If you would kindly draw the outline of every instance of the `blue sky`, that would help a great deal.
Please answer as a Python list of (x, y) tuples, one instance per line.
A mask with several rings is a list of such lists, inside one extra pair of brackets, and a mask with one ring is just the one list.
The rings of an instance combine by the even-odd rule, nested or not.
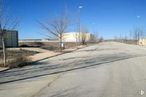
[[(11, 14), (19, 18), (20, 22), (20, 26), (18, 27), (19, 33), (19, 37), (20, 39), (35, 38), (44, 38), (46, 37), (41, 34), (42, 30), (37, 22), (37, 20), (43, 21), (47, 20), (60, 16), (61, 13), (67, 8), (68, 13), (72, 21), (76, 20), (78, 16), (78, 6), (82, 5), (83, 7), (81, 10), (81, 15), (80, 13), (81, 20), (81, 24), (87, 27), (91, 33), (95, 34), (99, 33), (99, 35), (104, 37), (105, 38), (113, 38), (114, 36), (125, 35), (129, 35), (128, 33), (135, 27), (143, 27), (145, 30), (146, 24), (146, 1), (144, 0), (6, 0), (6, 5), (8, 8)], [(74, 31), (75, 27), (74, 29), (69, 29), (69, 31)]]

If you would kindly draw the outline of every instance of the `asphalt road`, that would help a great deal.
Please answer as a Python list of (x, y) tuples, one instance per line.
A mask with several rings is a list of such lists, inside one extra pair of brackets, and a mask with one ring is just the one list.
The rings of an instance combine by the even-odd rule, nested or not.
[[(97, 45), (87, 47), (83, 49), (78, 50), (74, 52), (65, 54), (45, 60), (39, 62), (32, 65), (21, 68), (14, 69), (0, 73), (0, 92), (6, 84), (10, 85), (13, 84), (17, 85), (17, 83), (33, 78), (42, 80), (44, 79), (39, 79), (43, 76), (54, 75), (59, 75), (59, 77), (39, 91), (40, 92), (30, 97), (146, 97), (144, 93), (146, 90), (146, 54), (146, 48), (133, 45), (129, 45), (120, 43), (110, 42), (104, 42)], [(29, 97), (31, 96), (23, 96), (17, 97)], [(0, 94), (1, 96), (1, 91)]]

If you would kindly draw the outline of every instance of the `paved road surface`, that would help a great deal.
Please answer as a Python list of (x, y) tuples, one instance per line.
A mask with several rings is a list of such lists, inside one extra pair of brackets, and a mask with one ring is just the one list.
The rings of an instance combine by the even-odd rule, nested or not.
[[(0, 73), (0, 95), (4, 95), (1, 97), (12, 97), (9, 95), (5, 96), (5, 93), (16, 87), (18, 83), (29, 83), (30, 79), (33, 85), (34, 81), (39, 79), (39, 81), (48, 80), (48, 84), (44, 84), (43, 88), (42, 88), (36, 93), (31, 96), (25, 94), (21, 95), (21, 90), (19, 95), (13, 94), (13, 97), (146, 97), (146, 94), (142, 94), (146, 91), (146, 48), (133, 45), (129, 45), (120, 43), (110, 42), (103, 42), (103, 43), (85, 48), (74, 52), (62, 55), (42, 61), (34, 64), (30, 66), (27, 66), (23, 68), (14, 69), (4, 72)], [(53, 81), (49, 81), (50, 76), (57, 76)], [(41, 85), (38, 85), (38, 90)], [(32, 87), (32, 85), (29, 86)]]

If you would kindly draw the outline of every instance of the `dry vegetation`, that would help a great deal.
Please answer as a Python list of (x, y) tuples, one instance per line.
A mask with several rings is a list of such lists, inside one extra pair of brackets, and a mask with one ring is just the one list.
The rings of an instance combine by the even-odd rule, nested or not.
[[(60, 50), (59, 49), (59, 44), (58, 46), (59, 42), (19, 42), (19, 46), (22, 47), (38, 47), (49, 50), (54, 51)], [(73, 42), (68, 42), (64, 43), (66, 49), (69, 48), (71, 48), (77, 46), (77, 44)]]
[[(7, 55), (6, 66), (7, 67), (12, 68), (16, 67), (20, 67), (28, 64), (28, 63), (31, 59), (26, 58), (31, 55), (37, 54), (39, 52), (34, 51), (20, 50), (22, 49), (18, 50), (7, 50), (6, 57)], [(3, 67), (2, 57), (3, 58), (2, 50), (0, 50), (0, 66)]]
[[(50, 51), (55, 51), (59, 49), (59, 45), (58, 47), (59, 42), (19, 42), (19, 46), (22, 47), (39, 47), (43, 49), (52, 50)], [(65, 49), (72, 48), (73, 48), (79, 45), (78, 43), (74, 42), (64, 42)], [(90, 44), (95, 44), (103, 41), (98, 41), (96, 42), (88, 42), (87, 45)]]

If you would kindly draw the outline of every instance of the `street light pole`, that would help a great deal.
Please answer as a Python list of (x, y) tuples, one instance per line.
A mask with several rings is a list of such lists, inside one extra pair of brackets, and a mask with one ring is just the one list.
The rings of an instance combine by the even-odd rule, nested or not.
[(79, 40), (79, 45), (81, 41), (81, 9), (84, 7), (80, 5), (79, 7), (78, 5), (78, 10), (79, 8), (78, 12), (79, 16), (78, 21), (79, 33), (79, 38), (78, 36)]

